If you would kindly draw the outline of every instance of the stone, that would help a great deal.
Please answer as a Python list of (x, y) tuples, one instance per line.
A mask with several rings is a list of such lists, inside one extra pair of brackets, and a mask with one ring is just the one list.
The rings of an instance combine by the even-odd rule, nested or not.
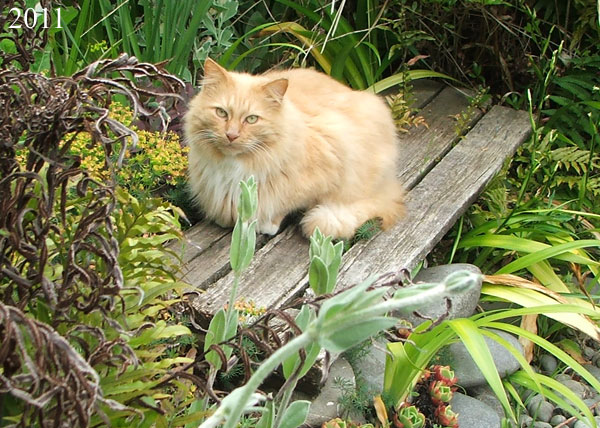
[(550, 423), (553, 427), (554, 426), (561, 424), (567, 420), (567, 419), (564, 415), (556, 414), (550, 419)]
[[(572, 379), (560, 381), (561, 385), (562, 384), (574, 393), (578, 397), (583, 400), (587, 398), (591, 395), (589, 390), (587, 386), (580, 382), (576, 381)], [(568, 399), (558, 392), (557, 393), (568, 402), (573, 405)]]
[[(466, 389), (483, 385), (487, 385), (487, 381), (466, 349), (462, 342), (457, 342), (445, 348), (448, 352), (442, 352), (438, 364), (449, 365), (454, 371), (458, 379), (458, 384)], [(497, 369), (501, 377), (505, 377), (515, 372), (521, 368), (520, 363), (513, 357), (511, 353), (498, 343), (491, 338), (485, 337), (485, 340), (489, 348)], [(496, 330), (490, 330), (497, 334), (513, 345), (522, 355), (524, 352), (522, 346), (514, 336), (504, 332)]]
[(526, 414), (521, 414), (518, 419), (519, 421), (519, 425), (517, 425), (521, 428), (527, 428), (533, 425), (533, 418), (530, 416)]
[[(431, 319), (437, 319), (443, 316), (447, 313), (447, 308), (446, 299), (450, 300), (451, 306), (446, 319), (463, 318), (469, 317), (474, 313), (479, 301), (482, 283), (480, 280), (477, 286), (462, 293), (454, 293), (451, 297), (449, 294), (440, 296), (429, 301), (427, 306), (423, 307), (418, 310), (419, 314)], [(414, 279), (414, 283), (421, 282), (439, 282), (443, 280), (450, 274), (460, 270), (468, 270), (480, 274), (482, 274), (478, 267), (470, 264), (459, 263), (437, 266), (421, 270)], [(427, 319), (416, 315), (415, 316), (414, 311), (396, 311), (393, 315), (410, 322), (413, 326), (417, 326)]]
[(453, 411), (458, 414), (458, 423), (461, 428), (501, 428), (501, 419), (496, 413), (496, 411), (486, 404), (474, 398), (468, 396), (461, 393), (455, 392), (451, 401), (450, 404)]
[[(578, 420), (573, 426), (573, 428), (592, 428), (590, 424), (585, 420)], [(595, 419), (596, 425), (600, 426), (600, 417), (598, 416), (597, 416), (593, 419)]]
[(505, 414), (501, 403), (491, 388), (487, 385), (484, 385), (469, 389), (468, 393), (472, 397), (484, 403), (493, 408), (500, 418), (504, 418)]
[(597, 380), (600, 381), (600, 368), (597, 367), (593, 365), (585, 365), (586, 370)]
[(561, 382), (569, 380), (572, 380), (572, 378), (570, 375), (564, 374), (561, 374), (563, 373), (557, 375), (553, 378), (558, 382)]
[(596, 351), (595, 349), (589, 346), (584, 346), (583, 349), (583, 356), (588, 359), (591, 359), (595, 353)]
[(538, 421), (549, 422), (552, 417), (554, 413), (555, 407), (552, 403), (544, 400), (540, 404), (536, 412), (532, 416)]
[(555, 373), (553, 372), (558, 368), (558, 363), (557, 358), (549, 354), (544, 354), (540, 359), (540, 365), (543, 371), (547, 374)]
[(552, 425), (547, 422), (539, 421), (537, 421), (533, 423), (532, 428), (552, 428)]
[(541, 404), (545, 399), (544, 398), (541, 394), (536, 394), (532, 396), (531, 396), (527, 402), (526, 405), (528, 412), (531, 416), (534, 416)]
[(365, 386), (371, 397), (382, 393), (383, 389), (385, 365), (386, 359), (386, 347), (387, 341), (384, 339), (379, 339), (369, 346), (368, 353), (355, 360), (350, 361), (356, 378)]
[[(303, 393), (295, 393), (294, 400), (299, 399), (308, 399), (312, 401), (305, 425), (319, 427), (325, 422), (340, 416), (340, 410), (338, 404), (338, 400), (342, 392), (336, 385), (336, 379), (340, 378), (350, 382), (355, 385), (354, 373), (350, 365), (345, 359), (340, 357), (331, 366), (329, 370), (329, 375), (323, 387), (316, 398), (312, 400)], [(350, 415), (350, 418), (358, 422), (361, 422), (362, 415)]]

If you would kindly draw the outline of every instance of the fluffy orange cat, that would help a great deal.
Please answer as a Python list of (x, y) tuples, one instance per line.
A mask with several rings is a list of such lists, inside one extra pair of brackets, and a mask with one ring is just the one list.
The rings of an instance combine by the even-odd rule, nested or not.
[(391, 114), (385, 102), (374, 94), (352, 90), (324, 74), (310, 69), (293, 69), (257, 75), (227, 71), (209, 58), (205, 63), (202, 90), (192, 101), (185, 119), (185, 133), (189, 151), (189, 185), (196, 201), (207, 216), (223, 227), (231, 227), (236, 221), (240, 181), (253, 175), (258, 183), (258, 232), (275, 235), (285, 215), (293, 211), (306, 210), (300, 226), (307, 237), (318, 227), (326, 235), (332, 235), (336, 238), (350, 238), (361, 224), (372, 218), (379, 218), (384, 229), (393, 225), (403, 212), (403, 190), (395, 175), (398, 152), (395, 127)]

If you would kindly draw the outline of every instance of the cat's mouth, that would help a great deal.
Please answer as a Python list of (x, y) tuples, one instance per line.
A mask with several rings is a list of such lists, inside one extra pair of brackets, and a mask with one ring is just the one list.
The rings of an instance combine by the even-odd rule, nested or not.
[(229, 156), (235, 156), (243, 154), (248, 152), (248, 147), (244, 143), (232, 142), (228, 142), (230, 141), (224, 142), (220, 141), (213, 145), (213, 146), (224, 155)]

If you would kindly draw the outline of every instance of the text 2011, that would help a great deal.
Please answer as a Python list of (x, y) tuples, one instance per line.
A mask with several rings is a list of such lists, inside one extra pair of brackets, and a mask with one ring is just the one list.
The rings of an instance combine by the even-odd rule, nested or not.
[[(14, 15), (14, 20), (8, 28), (15, 29), (19, 29), (23, 27), (30, 29), (37, 28), (40, 18), (44, 20), (41, 24), (43, 28), (50, 28), (53, 16), (51, 10), (45, 8), (39, 9), (28, 8), (24, 10), (15, 7), (10, 9), (10, 13)], [(56, 19), (55, 28), (62, 28), (61, 23), (61, 9), (57, 8), (53, 9)]]

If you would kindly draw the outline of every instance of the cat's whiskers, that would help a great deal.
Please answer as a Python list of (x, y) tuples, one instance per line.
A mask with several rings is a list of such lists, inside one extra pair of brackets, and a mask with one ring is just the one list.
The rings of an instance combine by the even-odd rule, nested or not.
[(268, 158), (269, 161), (273, 161), (274, 159), (272, 151), (260, 141), (258, 140), (252, 140), (248, 146), (248, 150), (252, 153), (256, 155), (262, 155), (267, 158)]

